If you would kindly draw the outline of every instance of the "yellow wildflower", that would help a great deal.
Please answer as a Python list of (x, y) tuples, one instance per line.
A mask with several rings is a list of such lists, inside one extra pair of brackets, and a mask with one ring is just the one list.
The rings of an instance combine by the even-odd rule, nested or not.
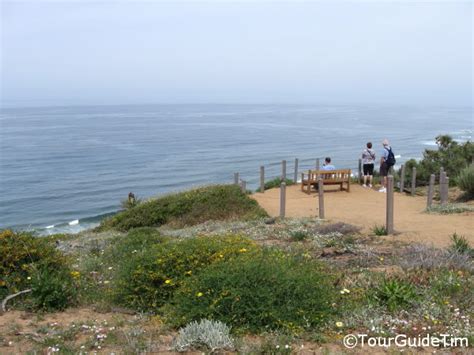
[(71, 271), (70, 274), (73, 278), (79, 278), (80, 274), (80, 272), (76, 271)]
[(342, 322), (338, 321), (337, 323), (336, 321), (336, 326), (339, 327), (343, 327), (344, 324)]
[(195, 295), (198, 297), (202, 297), (203, 295), (203, 293), (201, 292), (199, 292)]
[(166, 279), (168, 280), (165, 280), (165, 284), (171, 284), (172, 281), (170, 279)]
[(184, 274), (191, 275), (192, 273), (192, 271), (190, 270), (188, 271)]
[(247, 249), (245, 248), (243, 248), (238, 251), (240, 252), (247, 252)]

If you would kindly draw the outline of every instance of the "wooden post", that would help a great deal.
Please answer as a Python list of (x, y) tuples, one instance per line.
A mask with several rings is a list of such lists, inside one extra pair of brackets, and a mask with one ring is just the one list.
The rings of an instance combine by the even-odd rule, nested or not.
[(298, 158), (295, 158), (294, 176), (294, 181), (295, 185), (297, 183), (298, 171)]
[(434, 191), (435, 175), (431, 173), (430, 177), (428, 190), (427, 201), (427, 208), (430, 208), (432, 205), (433, 195)]
[(440, 201), (441, 205), (446, 205), (448, 201), (448, 189), (449, 179), (446, 175), (446, 172), (443, 171), (440, 181)]
[(286, 181), (286, 160), (282, 160), (282, 168), (281, 177), (281, 181)]
[(263, 193), (264, 193), (265, 189), (265, 181), (264, 174), (265, 174), (264, 170), (264, 166), (261, 166), (260, 169), (260, 192)]
[(320, 169), (320, 160), (318, 157), (316, 160), (315, 166), (315, 170), (319, 171)]
[(285, 214), (286, 196), (286, 186), (285, 182), (282, 182), (280, 186), (280, 218), (285, 218)]
[(246, 189), (246, 181), (242, 180), (241, 183), (241, 191), (245, 194), (247, 190)]
[(401, 165), (400, 178), (400, 193), (402, 193), (404, 192), (405, 180), (405, 165)]
[(307, 193), (310, 194), (311, 190), (311, 170), (308, 170), (308, 182)]
[(362, 159), (359, 159), (358, 164), (358, 183), (360, 184), (362, 181)]
[(324, 207), (324, 184), (322, 179), (320, 178), (319, 177), (318, 184), (318, 191), (319, 209), (319, 217), (320, 219), (324, 219), (325, 218)]
[(413, 167), (412, 171), (412, 175), (411, 190), (411, 195), (414, 196), (415, 196), (416, 190), (416, 167)]
[(394, 202), (393, 185), (394, 185), (393, 181), (393, 177), (394, 176), (390, 175), (387, 178), (387, 185), (386, 190), (387, 188), (386, 195), (387, 195), (386, 202), (386, 228), (387, 234), (393, 234), (394, 232)]
[(238, 173), (234, 173), (234, 183), (235, 185), (239, 185), (239, 173), (237, 172)]

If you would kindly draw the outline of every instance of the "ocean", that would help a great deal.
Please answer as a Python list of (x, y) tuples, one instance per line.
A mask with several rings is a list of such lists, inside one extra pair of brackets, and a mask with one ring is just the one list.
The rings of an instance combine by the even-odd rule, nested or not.
[(382, 139), (389, 138), (399, 164), (411, 158), (421, 158), (425, 148), (437, 149), (433, 138), (440, 134), (449, 134), (459, 141), (472, 140), (473, 126), (472, 107), (443, 107), (360, 105), (204, 105), (149, 105), (25, 108), (3, 108), (0, 114), (0, 227), (35, 231), (39, 234), (80, 231), (97, 225), (102, 218), (119, 210), (122, 202), (131, 191), (141, 199), (209, 184), (233, 182), (233, 172), (238, 172), (249, 188), (256, 189), (259, 179), (259, 166), (265, 165), (267, 179), (279, 176), (281, 159), (288, 160), (287, 174), (292, 175), (294, 159), (299, 158), (301, 172), (315, 166), (315, 159), (330, 156), (336, 167), (357, 169), (358, 160), (367, 141), (372, 141), (376, 150), (380, 155)]

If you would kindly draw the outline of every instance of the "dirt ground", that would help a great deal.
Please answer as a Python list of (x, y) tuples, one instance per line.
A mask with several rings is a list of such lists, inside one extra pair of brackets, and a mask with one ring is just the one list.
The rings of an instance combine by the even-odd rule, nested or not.
[[(465, 237), (474, 246), (474, 212), (446, 215), (425, 213), (426, 203), (426, 197), (394, 193), (394, 221), (395, 235), (383, 237), (408, 242), (419, 242), (440, 247), (444, 247), (450, 244), (450, 238), (454, 232)], [(363, 232), (370, 233), (374, 225), (385, 225), (386, 201), (386, 194), (381, 193), (374, 189), (364, 188), (359, 185), (351, 185), (351, 192), (341, 191), (335, 186), (325, 186), (324, 202), (325, 208), (325, 218), (332, 222), (344, 222), (362, 227)], [(309, 195), (301, 190), (301, 185), (293, 185), (286, 188), (286, 217), (304, 217), (317, 216), (319, 212), (318, 203), (318, 194), (314, 192)], [(279, 216), (279, 207), (280, 189), (269, 189), (262, 193), (256, 193), (251, 196), (272, 216)]]

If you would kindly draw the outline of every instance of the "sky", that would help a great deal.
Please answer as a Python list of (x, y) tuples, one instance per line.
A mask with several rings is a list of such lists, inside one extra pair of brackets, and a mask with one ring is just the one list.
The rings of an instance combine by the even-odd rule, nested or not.
[(378, 1), (257, 1), (102, 1), (23, 1), (1, 0), (1, 81), (0, 102), (3, 107), (26, 106), (166, 103), (273, 103), (332, 104), (363, 103), (473, 106), (473, 24), (474, 6), (471, 1)]

